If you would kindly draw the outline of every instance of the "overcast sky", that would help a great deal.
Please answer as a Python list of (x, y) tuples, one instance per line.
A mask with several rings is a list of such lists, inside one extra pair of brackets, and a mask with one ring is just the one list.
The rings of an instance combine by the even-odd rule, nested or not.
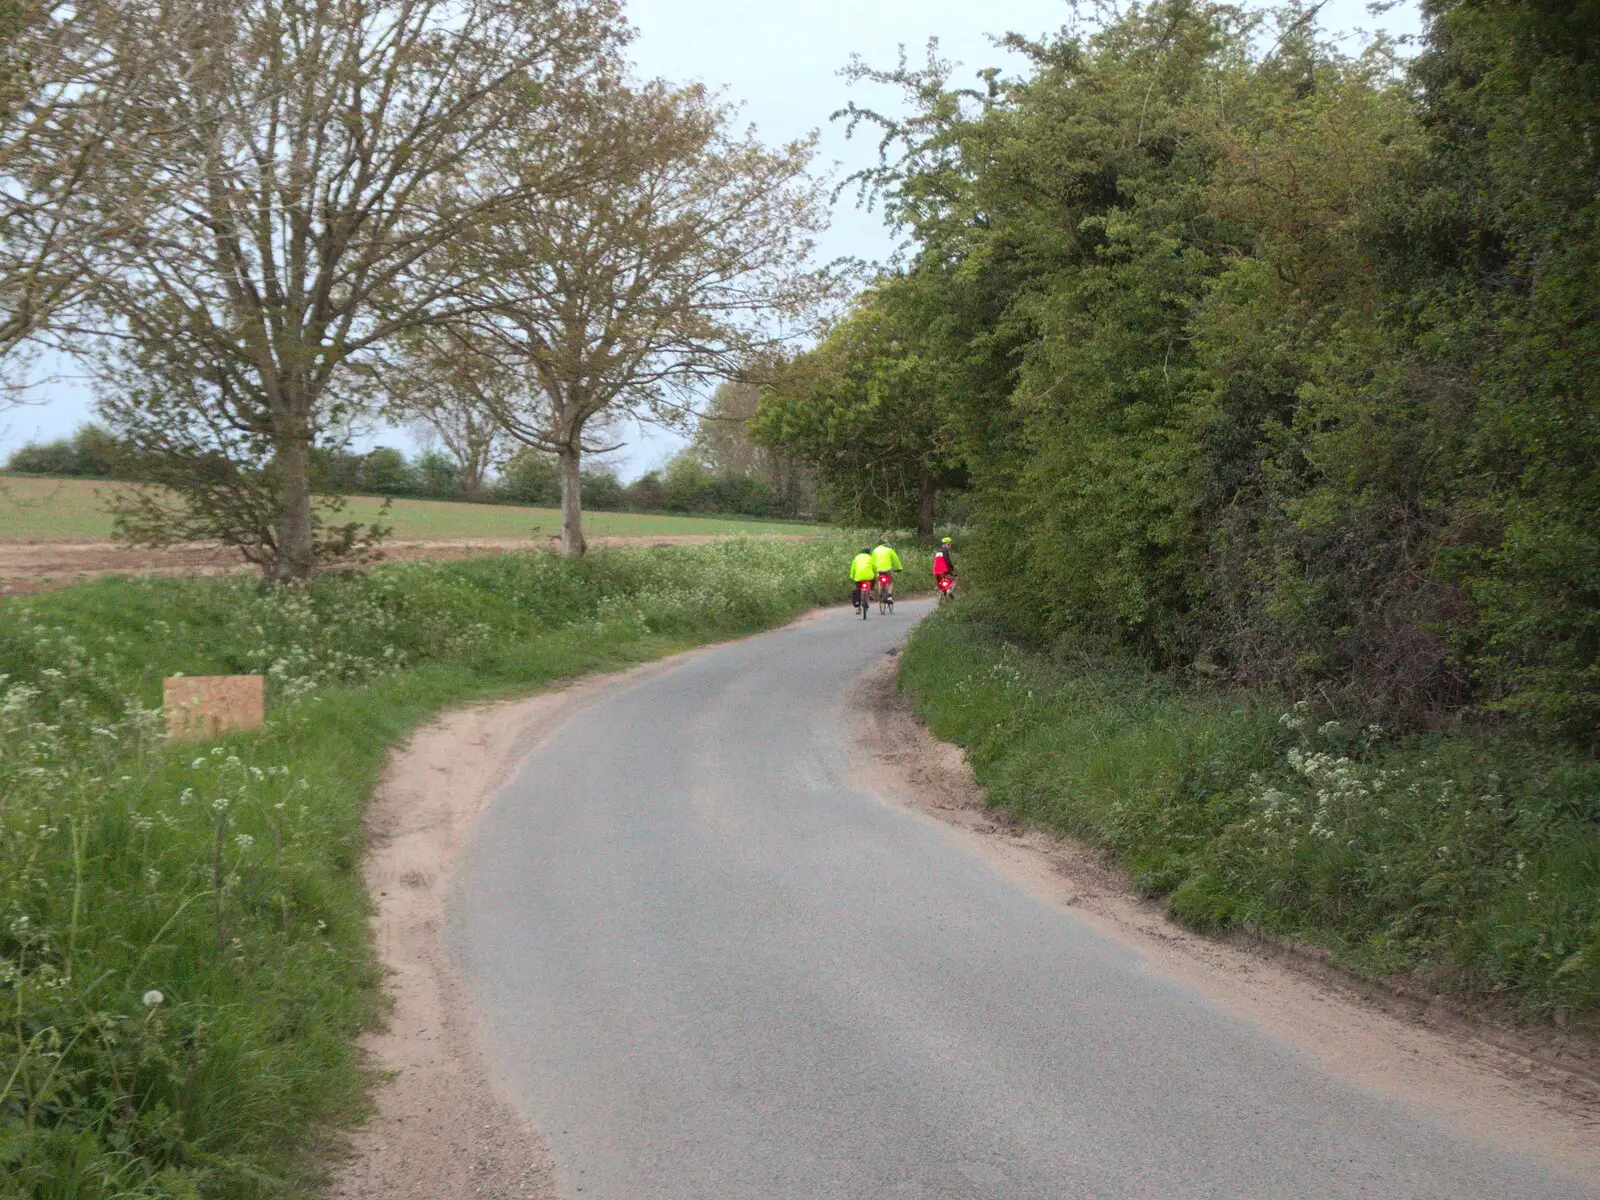
[[(768, 142), (788, 141), (821, 130), (821, 165), (843, 175), (870, 163), (874, 153), (870, 138), (845, 139), (842, 128), (827, 119), (853, 97), (881, 106), (888, 98), (848, 84), (838, 73), (855, 52), (872, 65), (893, 66), (901, 44), (919, 62), (928, 37), (939, 37), (941, 56), (960, 62), (964, 73), (1008, 61), (989, 44), (988, 36), (1013, 31), (1035, 36), (1060, 27), (1070, 10), (1064, 0), (767, 0), (629, 0), (628, 13), (639, 34), (632, 51), (641, 73), (681, 81), (698, 80), (722, 90)], [(22, 442), (60, 437), (89, 416), (89, 397), (85, 387), (62, 381), (41, 392), (47, 402), (0, 414), (0, 460)], [(881, 261), (894, 252), (895, 240), (876, 215), (859, 211), (848, 193), (842, 196), (820, 250), (825, 260), (845, 255)], [(1328, 29), (1384, 29), (1395, 35), (1414, 34), (1419, 25), (1413, 0), (1378, 18), (1368, 15), (1365, 0), (1329, 0), (1320, 17)], [(666, 459), (680, 443), (674, 436), (648, 433), (620, 454), (615, 464), (627, 479)], [(404, 434), (379, 434), (376, 440), (412, 448)]]

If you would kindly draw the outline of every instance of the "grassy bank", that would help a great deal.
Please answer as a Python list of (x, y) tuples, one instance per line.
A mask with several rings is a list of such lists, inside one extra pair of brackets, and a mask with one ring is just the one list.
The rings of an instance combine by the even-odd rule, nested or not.
[(900, 681), (935, 735), (964, 746), (991, 803), (1037, 824), (1098, 843), (1150, 894), (1167, 897), (1174, 915), (1201, 928), (1251, 927), (1326, 947), (1339, 962), (1368, 977), (1387, 977), (1508, 1006), (1529, 1019), (1572, 1013), (1588, 1024), (1600, 1016), (1600, 763), (1507, 734), (1388, 738), (1381, 729), (1326, 720), (1265, 695), (1194, 690), (1135, 666), (1025, 652), (1006, 642), (973, 611), (958, 606), (921, 624), (902, 659)]
[[(113, 537), (112, 519), (104, 507), (104, 494), (130, 486), (112, 481), (0, 474), (0, 540), (59, 539), (102, 541)], [(395, 498), (383, 520), (394, 528), (394, 538), (405, 540), (497, 539), (557, 536), (560, 529), (560, 513), (554, 508)], [(584, 515), (584, 529), (588, 536), (774, 535), (799, 536), (825, 533), (824, 527), (798, 522), (750, 518), (591, 511)], [(379, 497), (351, 496), (344, 519), (368, 522), (378, 519), (384, 500)]]
[[(366, 1088), (350, 1040), (376, 1016), (379, 996), (357, 866), (362, 847), (361, 816), (387, 749), (439, 708), (774, 625), (821, 601), (843, 602), (850, 543), (737, 542), (599, 552), (575, 564), (544, 553), (382, 568), (274, 594), (246, 580), (105, 580), (0, 606), (0, 1194), (78, 1200), (117, 1197), (271, 1197), (307, 1195), (318, 1132), (361, 1110)], [(271, 697), (268, 729), (207, 744), (168, 747), (155, 716), (162, 676), (264, 672)]]

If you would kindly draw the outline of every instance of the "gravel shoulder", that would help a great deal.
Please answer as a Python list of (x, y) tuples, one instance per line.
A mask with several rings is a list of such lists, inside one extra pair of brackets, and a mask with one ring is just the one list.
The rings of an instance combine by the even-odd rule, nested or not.
[(548, 1150), (495, 1084), (474, 1038), (474, 1022), (444, 947), (445, 912), (456, 860), (479, 809), (517, 765), (562, 723), (608, 693), (665, 667), (656, 662), (619, 673), (583, 679), (557, 691), (456, 711), (420, 730), (391, 757), (368, 815), (369, 851), (362, 870), (376, 910), (372, 921), (379, 958), (389, 977), (390, 1014), (384, 1028), (362, 1039), (371, 1066), (386, 1077), (376, 1092), (376, 1113), (349, 1136), (345, 1154), (334, 1167), (333, 1200), (439, 1200), (461, 1196), (492, 1200), (551, 1200), (556, 1195)]

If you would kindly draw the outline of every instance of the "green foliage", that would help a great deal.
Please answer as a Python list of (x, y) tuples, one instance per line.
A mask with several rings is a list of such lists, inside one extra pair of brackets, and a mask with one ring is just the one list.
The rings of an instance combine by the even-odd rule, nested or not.
[(1026, 820), (1102, 845), (1149, 894), (1167, 896), (1172, 913), (1201, 928), (1253, 927), (1323, 944), (1343, 963), (1367, 975), (1411, 978), (1459, 994), (1496, 997), (1531, 1017), (1562, 1009), (1600, 1016), (1600, 765), (1520, 738), (1429, 735), (1394, 741), (1375, 726), (1313, 717), (1306, 704), (1286, 705), (1261, 692), (1217, 693), (1185, 688), (1124, 658), (1020, 652), (969, 599), (921, 624), (902, 658), (901, 682), (936, 735), (963, 744), (992, 803)]
[[(1501, 714), (1593, 747), (1600, 720), (1600, 359), (1600, 141), (1600, 6), (1429, 0), (1423, 54), (1405, 64), (1379, 42), (1351, 56), (1296, 7), (1268, 14), (1191, 0), (1156, 0), (1032, 43), (1011, 39), (1029, 66), (1015, 79), (991, 73), (982, 92), (956, 86), (947, 63), (857, 76), (902, 89), (912, 116), (891, 119), (854, 107), (850, 117), (882, 128), (886, 160), (862, 179), (915, 242), (912, 262), (865, 294), (827, 342), (779, 376), (758, 423), (763, 435), (803, 451), (836, 489), (855, 479), (864, 497), (843, 496), (860, 515), (905, 505), (906, 479), (923, 445), (960, 464), (972, 488), (970, 580), (1006, 598), (1014, 633), (1041, 643), (1070, 632), (1133, 648), (1156, 663), (1332, 699), (1338, 709), (1416, 728), (1442, 728), (1461, 710)], [(880, 463), (902, 472), (899, 483), (875, 484)]]
[[(690, 513), (733, 513), (772, 517), (784, 515), (785, 502), (769, 483), (754, 471), (718, 471), (705, 466), (692, 452), (684, 452), (674, 457), (659, 478), (658, 506), (664, 511)], [(651, 485), (647, 484), (641, 492), (647, 491)]]
[(71, 437), (45, 443), (28, 443), (13, 451), (7, 463), (7, 470), (25, 474), (73, 476), (91, 478), (135, 478), (127, 451), (107, 429), (89, 422), (77, 428)]
[(907, 306), (913, 286), (903, 278), (884, 280), (816, 349), (777, 370), (750, 425), (753, 435), (765, 444), (783, 447), (811, 468), (845, 521), (915, 528), (925, 544), (932, 539), (937, 492), (961, 484), (961, 466), (946, 417), (945, 381), (921, 344), (926, 335), (918, 331)]
[[(576, 561), (541, 553), (389, 567), (272, 591), (243, 580), (107, 580), (0, 605), (0, 1054), (0, 1194), (99, 1200), (136, 1197), (282, 1197), (311, 1195), (319, 1133), (361, 1111), (366, 1083), (351, 1040), (375, 1018), (379, 1000), (361, 879), (362, 814), (388, 748), (440, 707), (759, 628), (840, 595), (850, 544), (731, 541), (700, 546), (596, 552)], [(200, 745), (168, 746), (158, 727), (161, 678), (175, 674), (264, 673), (269, 686), (269, 728)]]
[(500, 501), (554, 507), (558, 507), (560, 502), (560, 487), (556, 466), (551, 456), (525, 451), (514, 456), (501, 467), (498, 481), (492, 489), (493, 496)]
[(728, 381), (718, 386), (697, 422), (694, 438), (688, 452), (728, 488), (737, 489), (735, 503), (752, 507), (721, 507), (720, 511), (748, 512), (793, 518), (816, 511), (813, 479), (798, 458), (780, 446), (759, 443), (753, 438), (750, 423), (760, 407), (762, 388), (747, 381)]

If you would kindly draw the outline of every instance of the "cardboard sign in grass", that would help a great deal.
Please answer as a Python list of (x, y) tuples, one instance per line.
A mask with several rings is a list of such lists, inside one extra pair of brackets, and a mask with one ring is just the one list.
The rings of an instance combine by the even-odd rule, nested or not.
[(264, 724), (264, 678), (259, 675), (227, 675), (229, 676), (172, 677), (165, 680), (163, 686), (163, 706), (169, 740), (187, 740), (209, 738), (228, 732), (258, 729)]

